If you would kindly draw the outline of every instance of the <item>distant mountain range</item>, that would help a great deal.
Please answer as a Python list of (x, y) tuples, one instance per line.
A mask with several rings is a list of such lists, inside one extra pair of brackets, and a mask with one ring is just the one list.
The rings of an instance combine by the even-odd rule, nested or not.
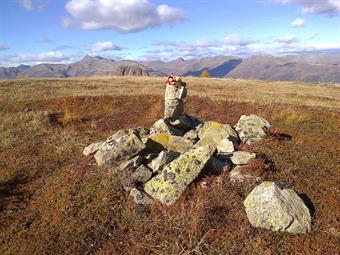
[(340, 55), (295, 55), (280, 57), (266, 56), (255, 56), (246, 58), (242, 58), (230, 56), (217, 56), (198, 59), (184, 60), (182, 57), (170, 62), (158, 61), (141, 61), (121, 60), (117, 61), (107, 58), (86, 56), (81, 60), (72, 64), (39, 64), (34, 66), (20, 65), (17, 67), (0, 67), (0, 79), (9, 79), (19, 77), (78, 77), (101, 76), (164, 76), (171, 73), (178, 74), (185, 76), (200, 76), (203, 70), (208, 70), (211, 77), (223, 77), (247, 79), (272, 80), (293, 81), (302, 81), (314, 83), (323, 82), (340, 83)]

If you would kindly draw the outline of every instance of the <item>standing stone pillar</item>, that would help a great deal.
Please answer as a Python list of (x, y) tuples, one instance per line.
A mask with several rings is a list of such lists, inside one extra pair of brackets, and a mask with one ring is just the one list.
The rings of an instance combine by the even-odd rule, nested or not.
[(165, 96), (164, 98), (165, 102), (165, 106), (164, 119), (174, 120), (175, 119), (180, 115), (184, 113), (184, 102), (183, 100), (186, 96), (186, 84), (182, 81), (180, 77), (176, 77), (176, 82), (175, 79), (174, 81), (172, 76), (169, 76), (166, 85)]

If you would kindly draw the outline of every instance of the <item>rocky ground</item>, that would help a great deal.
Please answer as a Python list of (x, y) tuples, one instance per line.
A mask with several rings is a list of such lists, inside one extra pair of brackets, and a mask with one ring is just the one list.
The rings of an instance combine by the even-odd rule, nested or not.
[[(255, 83), (246, 88), (227, 83), (221, 92), (222, 80), (217, 87), (213, 79), (203, 92), (204, 96), (198, 94), (200, 83), (191, 82), (197, 96), (189, 96), (186, 105), (186, 112), (205, 123), (211, 121), (235, 127), (243, 115), (255, 114), (264, 118), (272, 125), (266, 138), (251, 145), (233, 143), (234, 150), (255, 153), (257, 157), (245, 165), (232, 165), (232, 169), (215, 172), (211, 160), (172, 205), (166, 205), (151, 196), (153, 202), (147, 206), (134, 203), (134, 199), (145, 186), (138, 184), (133, 193), (125, 188), (134, 185), (130, 176), (136, 171), (120, 171), (112, 167), (98, 167), (94, 155), (82, 156), (83, 149), (95, 141), (105, 141), (119, 130), (128, 130), (134, 127), (150, 128), (162, 117), (163, 107), (162, 97), (158, 95), (126, 95), (134, 85), (139, 89), (144, 82), (135, 80), (126, 86), (117, 85), (114, 80), (79, 80), (75, 86), (66, 80), (47, 81), (23, 80), (17, 82), (1, 83), (0, 91), (0, 254), (7, 254), (338, 254), (340, 225), (338, 216), (339, 206), (339, 114), (335, 107), (338, 103), (335, 86), (330, 94), (327, 87), (319, 90), (319, 96), (310, 95), (311, 91), (301, 85), (294, 95), (293, 84), (279, 84), (277, 91), (264, 84)], [(295, 206), (296, 211), (284, 211), (276, 217), (289, 224), (284, 227), (287, 231), (278, 231), (270, 221), (262, 221), (269, 228), (257, 226), (256, 214), (248, 214), (248, 209), (256, 208), (255, 212), (260, 211), (268, 212), (267, 204), (263, 202), (263, 191), (271, 197), (271, 206), (284, 206), (302, 200), (309, 210), (311, 217), (311, 227), (309, 233), (295, 234), (287, 232), (294, 224), (290, 216), (297, 217), (297, 212), (306, 211), (303, 206)], [(254, 99), (252, 90), (266, 100), (260, 102)], [(156, 166), (147, 161), (143, 173)], [(225, 140), (220, 146), (230, 149), (231, 144)], [(182, 135), (187, 139), (195, 136), (194, 132)], [(205, 97), (212, 91), (220, 96)], [(172, 150), (162, 149), (163, 156)], [(177, 159), (178, 152), (169, 154)], [(109, 91), (113, 90), (107, 95), (97, 94)], [(279, 92), (276, 97), (268, 92)], [(134, 178), (147, 176), (134, 174)], [(241, 175), (243, 182), (237, 181)], [(212, 157), (218, 156), (216, 150)], [(83, 94), (77, 94), (80, 88)], [(152, 172), (152, 178), (158, 176)], [(317, 102), (318, 107), (311, 106)]]
[[(169, 206), (175, 203), (189, 186), (193, 182), (200, 176), (211, 174), (217, 176), (224, 172), (230, 172), (230, 182), (242, 182), (246, 179), (253, 179), (257, 182), (262, 182), (247, 197), (244, 202), (245, 207), (250, 223), (254, 226), (276, 231), (285, 231), (291, 233), (305, 233), (311, 231), (311, 218), (310, 211), (302, 199), (291, 189), (281, 190), (274, 182), (264, 182), (259, 174), (247, 170), (252, 161), (261, 156), (255, 153), (234, 149), (244, 144), (250, 145), (256, 143), (269, 136), (276, 136), (268, 130), (272, 127), (268, 121), (258, 115), (242, 115), (234, 128), (229, 125), (211, 121), (203, 123), (196, 118), (183, 113), (174, 120), (161, 119), (155, 122), (150, 129), (146, 128), (135, 128), (118, 131), (104, 141), (93, 143), (86, 147), (83, 152), (84, 156), (93, 155), (98, 166), (108, 171), (128, 172), (122, 184), (130, 194), (136, 204), (147, 206), (157, 201)], [(210, 166), (208, 174), (206, 166)], [(201, 186), (204, 182), (197, 181)]]

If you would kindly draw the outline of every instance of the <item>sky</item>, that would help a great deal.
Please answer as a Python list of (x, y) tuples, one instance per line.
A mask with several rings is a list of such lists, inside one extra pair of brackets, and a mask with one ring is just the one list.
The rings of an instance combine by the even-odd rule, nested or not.
[(332, 53), (340, 54), (340, 0), (6, 0), (0, 0), (0, 66), (16, 66), (20, 64), (33, 65), (39, 63), (72, 63), (88, 55), (99, 56), (116, 59), (149, 60), (158, 60), (169, 61), (180, 57), (188, 59), (219, 55), (248, 56), (262, 54), (282, 55), (293, 54)]

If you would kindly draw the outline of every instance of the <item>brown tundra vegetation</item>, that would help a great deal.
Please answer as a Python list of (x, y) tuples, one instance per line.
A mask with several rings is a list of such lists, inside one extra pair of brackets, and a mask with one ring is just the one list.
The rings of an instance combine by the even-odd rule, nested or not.
[(275, 168), (268, 168), (265, 161), (254, 162), (248, 170), (264, 172), (267, 180), (272, 180), (284, 187), (291, 187), (305, 199), (312, 213), (312, 232), (301, 236), (253, 228), (248, 221), (243, 206), (243, 201), (256, 184), (251, 182), (238, 185), (229, 183), (228, 172), (218, 176), (201, 176), (207, 184), (204, 188), (197, 182), (193, 183), (176, 203), (170, 207), (154, 204), (148, 207), (135, 206), (121, 185), (123, 176), (114, 171), (105, 171), (97, 168), (92, 156), (82, 157), (83, 148), (93, 142), (107, 137), (117, 130), (137, 126), (151, 126), (153, 122), (162, 117), (164, 78), (101, 78), (71, 79), (21, 79), (0, 81), (0, 254), (262, 254), (340, 254), (340, 244), (340, 85), (309, 85), (301, 83), (221, 79), (187, 78), (189, 94), (186, 104), (186, 112), (203, 120), (213, 120), (234, 125), (242, 114), (256, 114), (268, 119), (274, 128), (271, 132), (292, 135), (291, 141), (280, 141), (273, 136), (251, 147), (243, 148), (267, 155), (274, 164)]

